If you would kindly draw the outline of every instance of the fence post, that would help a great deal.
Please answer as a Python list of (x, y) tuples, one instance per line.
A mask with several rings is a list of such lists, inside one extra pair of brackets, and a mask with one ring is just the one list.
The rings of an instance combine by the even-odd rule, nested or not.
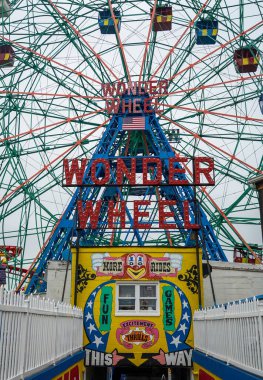
[(54, 355), (53, 362), (54, 366), (56, 364), (57, 350), (57, 331), (58, 327), (57, 323), (58, 319), (58, 307), (57, 305), (54, 307), (55, 311), (55, 326), (54, 343)]
[(207, 308), (205, 308), (204, 311), (204, 327), (205, 343), (205, 348), (206, 354), (207, 356), (209, 351), (208, 348), (208, 337), (207, 328), (208, 330), (207, 325), (207, 316), (206, 318), (207, 312)]
[(74, 324), (75, 320), (74, 322), (75, 313), (75, 309), (73, 309), (72, 324), (72, 330), (71, 345), (71, 355), (73, 355), (74, 345)]
[(263, 316), (263, 304), (261, 305), (259, 301), (253, 301), (256, 302), (257, 309), (258, 313), (259, 325), (259, 342), (261, 349), (261, 368), (259, 369), (263, 370), (263, 322), (262, 324)]
[[(0, 327), (1, 325), (0, 334), (0, 355), (1, 359), (3, 357), (4, 347), (4, 327), (3, 329), (4, 323), (4, 314), (2, 310), (0, 310)], [(2, 284), (0, 287), (0, 308), (4, 303), (4, 296), (5, 292), (4, 287)], [(0, 366), (0, 379), (1, 379), (4, 369), (2, 366), (2, 370)]]
[(228, 332), (228, 313), (226, 308), (224, 307), (223, 311), (224, 315), (223, 324), (223, 350), (225, 354), (225, 358), (224, 358), (227, 363), (228, 364), (229, 364), (230, 350), (230, 345), (228, 342), (228, 337), (229, 339)]
[(30, 312), (30, 300), (28, 299), (25, 300), (27, 310), (26, 315), (26, 319), (25, 334), (25, 338), (24, 342), (21, 342), (21, 346), (23, 347), (23, 360), (22, 375), (22, 379), (24, 379), (24, 377), (26, 370), (26, 359), (27, 355), (28, 339), (29, 324)]

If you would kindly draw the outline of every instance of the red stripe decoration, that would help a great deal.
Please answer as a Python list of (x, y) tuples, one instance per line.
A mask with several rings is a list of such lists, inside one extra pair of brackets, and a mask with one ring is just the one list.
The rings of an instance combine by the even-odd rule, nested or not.
[(145, 128), (145, 116), (140, 116), (138, 117), (124, 117), (123, 119), (122, 130), (144, 130)]

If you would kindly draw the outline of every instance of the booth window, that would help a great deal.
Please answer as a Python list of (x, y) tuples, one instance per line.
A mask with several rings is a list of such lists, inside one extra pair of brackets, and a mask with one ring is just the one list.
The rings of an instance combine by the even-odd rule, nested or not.
[(116, 314), (123, 315), (159, 315), (159, 283), (122, 283), (116, 283)]

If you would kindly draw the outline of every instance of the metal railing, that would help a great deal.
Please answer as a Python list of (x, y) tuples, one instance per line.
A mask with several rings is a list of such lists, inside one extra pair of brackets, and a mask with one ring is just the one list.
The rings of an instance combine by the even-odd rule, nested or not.
[(22, 379), (26, 376), (42, 369), (57, 362), (57, 361), (82, 349), (83, 343), (83, 314), (81, 309), (65, 304), (43, 299), (31, 295), (27, 297), (23, 294), (17, 294), (12, 291), (7, 291), (0, 287), (0, 380), (9, 380)]
[(194, 329), (195, 349), (246, 371), (263, 376), (263, 302), (256, 299), (252, 299), (215, 307), (196, 311), (194, 314)]

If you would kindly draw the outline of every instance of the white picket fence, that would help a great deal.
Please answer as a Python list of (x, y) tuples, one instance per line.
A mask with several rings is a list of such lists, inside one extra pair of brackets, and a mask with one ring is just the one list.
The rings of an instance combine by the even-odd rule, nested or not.
[(9, 292), (0, 287), (0, 380), (10, 380), (21, 379), (49, 365), (54, 364), (59, 360), (81, 349), (83, 345), (83, 314), (81, 309), (65, 304), (57, 303), (37, 297), (31, 295), (27, 298), (24, 294), (17, 294), (14, 292)]
[(263, 376), (263, 302), (255, 299), (232, 304), (196, 311), (194, 314), (194, 331), (195, 349), (242, 369), (255, 374)]

